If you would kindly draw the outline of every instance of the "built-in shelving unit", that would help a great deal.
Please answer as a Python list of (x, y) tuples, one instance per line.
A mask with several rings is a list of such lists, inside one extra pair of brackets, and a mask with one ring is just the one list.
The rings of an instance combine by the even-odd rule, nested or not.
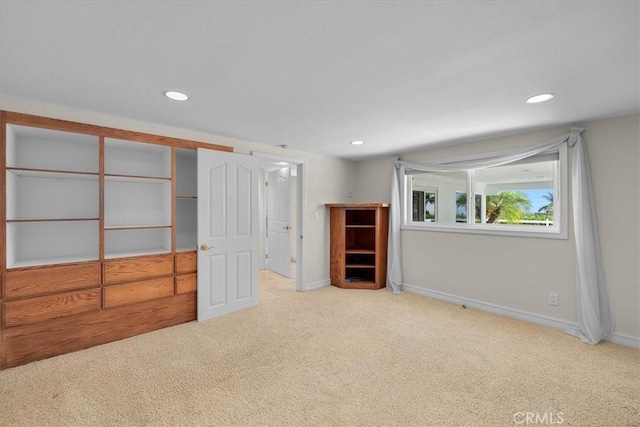
[(331, 283), (336, 286), (344, 288), (371, 289), (378, 289), (386, 285), (386, 269), (388, 221), (388, 204), (326, 204), (330, 209), (330, 269)]
[(24, 267), (54, 262), (67, 262), (93, 260), (99, 257), (99, 139), (93, 136), (7, 124), (5, 132), (6, 148), (6, 268)]
[(197, 267), (197, 148), (233, 151), (228, 147), (4, 111), (0, 111), (0, 248), (0, 369), (96, 345), (196, 319)]

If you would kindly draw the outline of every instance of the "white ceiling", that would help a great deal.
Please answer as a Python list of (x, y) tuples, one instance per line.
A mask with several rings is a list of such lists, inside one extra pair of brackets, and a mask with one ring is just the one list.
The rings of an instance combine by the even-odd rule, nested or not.
[[(138, 1), (46, 2), (1, 0), (0, 5), (0, 94), (19, 97), (273, 145), (287, 144), (290, 148), (353, 159), (410, 150), (424, 146), (635, 112), (639, 111), (639, 5), (638, 1), (446, 2), (220, 2)], [(551, 91), (557, 98), (547, 103), (525, 106), (524, 99), (531, 95)], [(192, 98), (183, 104), (165, 99), (161, 92), (171, 89), (186, 92)], [(350, 140), (365, 140), (364, 146), (350, 146)]]

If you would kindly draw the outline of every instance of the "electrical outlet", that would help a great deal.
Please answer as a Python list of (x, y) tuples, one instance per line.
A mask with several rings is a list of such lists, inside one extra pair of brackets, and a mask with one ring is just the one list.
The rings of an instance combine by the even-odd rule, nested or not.
[(549, 304), (553, 306), (558, 306), (559, 304), (558, 294), (553, 293), (549, 293)]

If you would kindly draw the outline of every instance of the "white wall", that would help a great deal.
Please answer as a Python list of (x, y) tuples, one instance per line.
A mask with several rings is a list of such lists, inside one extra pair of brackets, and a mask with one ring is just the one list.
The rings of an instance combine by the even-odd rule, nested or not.
[[(570, 219), (568, 240), (509, 237), (406, 230), (402, 232), (403, 270), (405, 283), (413, 286), (572, 322), (576, 322), (574, 238)], [(589, 153), (605, 270), (615, 319), (615, 332), (622, 336), (640, 338), (640, 188), (640, 145), (638, 129), (638, 114), (586, 122), (577, 125), (585, 128), (583, 135)], [(567, 126), (404, 154), (401, 158), (414, 162), (424, 159), (449, 158), (534, 144), (568, 132)], [(395, 156), (359, 162), (356, 195), (358, 201), (389, 202), (392, 165)], [(560, 305), (556, 307), (548, 304), (549, 292), (559, 293)]]
[(313, 286), (322, 283), (329, 284), (329, 229), (328, 216), (324, 203), (344, 203), (352, 200), (345, 198), (344, 188), (352, 188), (356, 175), (356, 164), (350, 161), (291, 150), (283, 150), (277, 147), (229, 138), (153, 123), (139, 121), (120, 117), (38, 102), (16, 97), (2, 96), (0, 100), (0, 109), (10, 111), (90, 124), (216, 144), (231, 146), (235, 152), (248, 154), (252, 151), (268, 152), (303, 159), (305, 163), (306, 199), (304, 205), (305, 214), (304, 247), (305, 256), (304, 273), (304, 287)]

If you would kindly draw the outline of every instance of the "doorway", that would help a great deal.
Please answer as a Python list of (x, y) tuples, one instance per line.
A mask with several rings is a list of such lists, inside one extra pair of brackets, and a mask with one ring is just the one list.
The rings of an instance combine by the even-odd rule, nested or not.
[(303, 244), (304, 168), (304, 161), (290, 157), (253, 151), (252, 155), (260, 158), (260, 184), (259, 188), (260, 248), (259, 297), (260, 301), (271, 299), (292, 292), (303, 290)]

